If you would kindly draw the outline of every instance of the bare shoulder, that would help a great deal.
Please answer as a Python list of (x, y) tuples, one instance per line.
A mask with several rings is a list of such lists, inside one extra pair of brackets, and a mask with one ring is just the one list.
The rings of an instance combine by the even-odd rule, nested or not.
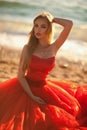
[(28, 46), (29, 45), (25, 44), (22, 51), (27, 51), (28, 50)]
[(23, 50), (22, 48), (20, 59), (23, 60), (28, 57), (28, 45), (26, 45), (28, 44), (24, 45)]
[(22, 54), (25, 55), (28, 53), (28, 45), (27, 44), (25, 45), (24, 46), (22, 50)]

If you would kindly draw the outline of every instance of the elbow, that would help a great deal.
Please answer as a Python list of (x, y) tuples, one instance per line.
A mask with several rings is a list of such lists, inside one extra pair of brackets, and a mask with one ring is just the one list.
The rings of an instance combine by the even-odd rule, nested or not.
[(69, 23), (70, 28), (72, 28), (73, 24), (73, 21), (70, 20)]
[(21, 79), (25, 78), (25, 72), (20, 68), (19, 68), (17, 76), (18, 80), (23, 80)]
[(23, 85), (25, 80), (25, 77), (20, 75), (19, 73), (17, 77), (20, 84)]
[(17, 76), (18, 80), (21, 81), (23, 80), (25, 76), (22, 74), (18, 73)]
[(21, 75), (19, 71), (18, 70), (17, 77), (19, 80)]
[(19, 83), (22, 79), (21, 75), (20, 75), (18, 72), (17, 77), (19, 81)]
[(73, 25), (73, 22), (70, 20), (69, 20), (66, 26), (66, 28), (69, 32), (70, 31)]

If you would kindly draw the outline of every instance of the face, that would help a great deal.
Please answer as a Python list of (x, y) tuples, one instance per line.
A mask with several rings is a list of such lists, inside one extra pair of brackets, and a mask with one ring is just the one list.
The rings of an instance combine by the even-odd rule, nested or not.
[(34, 24), (34, 34), (37, 39), (41, 39), (46, 38), (48, 28), (48, 24), (46, 19), (40, 18), (36, 20)]

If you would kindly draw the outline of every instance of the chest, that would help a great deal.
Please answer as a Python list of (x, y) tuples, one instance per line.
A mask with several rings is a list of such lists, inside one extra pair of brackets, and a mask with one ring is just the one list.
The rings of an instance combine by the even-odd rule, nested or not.
[(52, 57), (44, 59), (37, 56), (33, 55), (31, 60), (29, 68), (31, 69), (29, 70), (36, 71), (47, 72), (51, 70), (55, 65), (55, 57)]
[(36, 55), (41, 58), (46, 58), (44, 59), (55, 56), (55, 54), (54, 49), (50, 46), (51, 47), (41, 48), (36, 48), (35, 53), (34, 51), (34, 55)]

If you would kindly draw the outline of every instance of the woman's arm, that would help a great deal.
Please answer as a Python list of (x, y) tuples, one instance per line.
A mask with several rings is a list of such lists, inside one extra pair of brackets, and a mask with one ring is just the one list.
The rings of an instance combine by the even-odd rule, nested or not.
[[(23, 50), (22, 49), (21, 58), (20, 58), (19, 69), (18, 69), (18, 78), (21, 85), (24, 90), (25, 90), (26, 93), (28, 94), (28, 96), (30, 96), (32, 99), (33, 95), (30, 89), (29, 85), (25, 77), (25, 74), (27, 69), (27, 61), (26, 61), (27, 59), (26, 58), (28, 57), (26, 56), (27, 53), (26, 52), (27, 52), (27, 46), (24, 46)], [(25, 57), (26, 57), (26, 58)]]
[(59, 48), (60, 48), (67, 38), (69, 34), (73, 24), (71, 20), (64, 19), (58, 18), (54, 18), (52, 22), (60, 25), (63, 26), (63, 29), (60, 35), (56, 40), (54, 43), (55, 47), (55, 48), (56, 53)]
[[(27, 56), (27, 52), (26, 54), (27, 50), (27, 46), (25, 45), (22, 52), (19, 65), (18, 74), (18, 79), (22, 87), (29, 97), (33, 100), (39, 103), (44, 104), (45, 102), (39, 97), (35, 96), (32, 92), (28, 83), (25, 77), (25, 76), (27, 69), (28, 65), (27, 64), (27, 60), (26, 62), (27, 58), (26, 60)], [(26, 57), (26, 58), (25, 59), (25, 57)]]

